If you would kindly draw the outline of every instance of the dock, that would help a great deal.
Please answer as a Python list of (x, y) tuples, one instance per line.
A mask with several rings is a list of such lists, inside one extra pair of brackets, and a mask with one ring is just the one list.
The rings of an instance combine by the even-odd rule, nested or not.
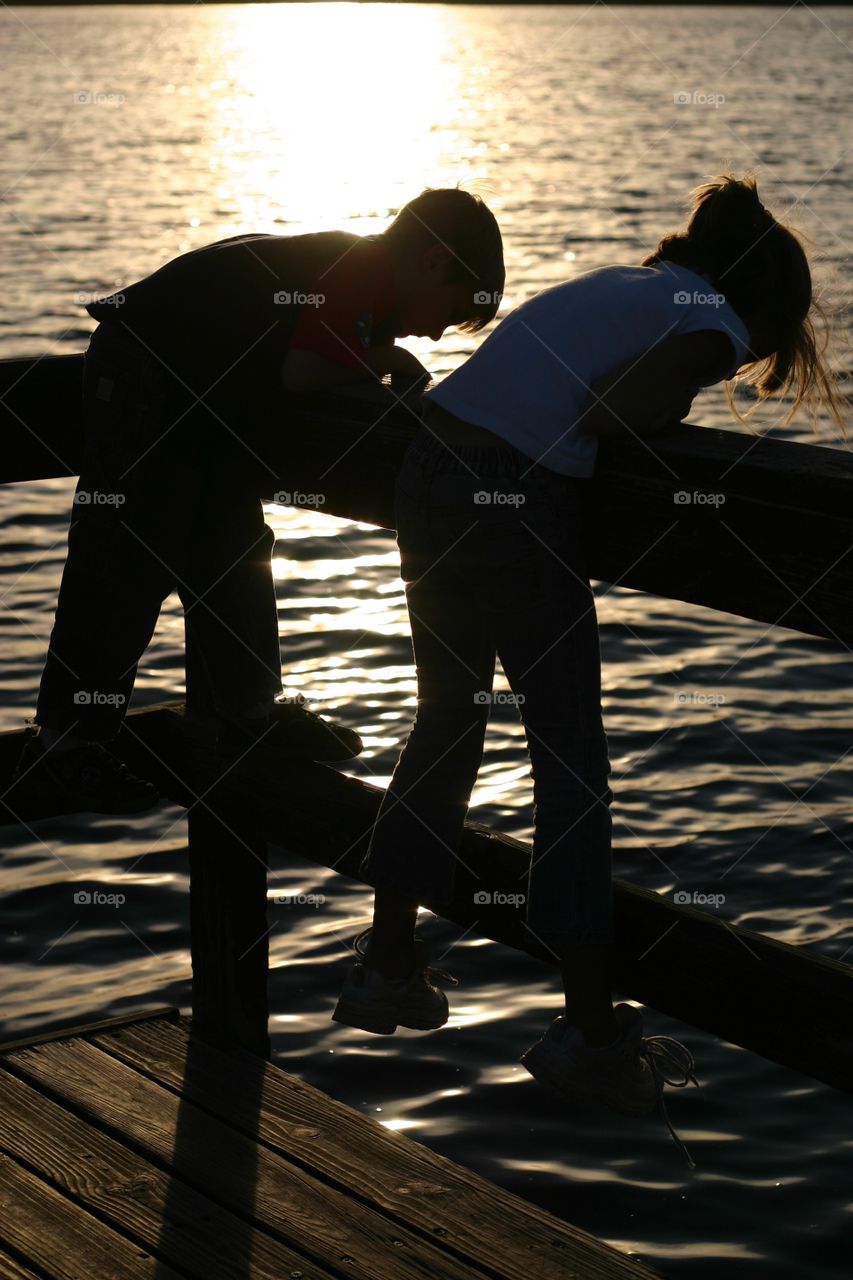
[[(267, 875), (270, 844), (356, 879), (383, 792), (333, 767), (253, 749), (240, 762), (226, 763), (187, 730), (185, 713), (211, 707), (202, 660), (187, 634), (187, 701), (129, 711), (116, 746), (125, 764), (186, 810), (190, 869), (192, 1020), (172, 1010), (75, 1028), (0, 1047), (4, 1124), (0, 1147), (0, 1280), (115, 1280), (171, 1277), (409, 1280), (650, 1277), (659, 1274), (323, 1094), (269, 1063)], [(582, 525), (590, 577), (791, 629), (850, 651), (853, 641), (853, 457), (849, 452), (673, 423), (653, 441), (602, 441), (595, 476), (583, 486)], [(711, 913), (616, 879), (612, 979), (618, 992), (834, 1088), (853, 1094), (853, 967), (726, 922)], [(421, 425), (416, 406), (380, 388), (367, 395), (305, 397), (290, 427), (294, 445), (287, 472), (271, 481), (269, 491), (324, 492), (323, 512), (394, 531), (393, 482), (409, 442)], [(81, 355), (0, 361), (0, 417), (5, 445), (0, 484), (75, 475), (82, 453)], [(453, 901), (421, 903), (436, 915), (557, 967), (561, 959), (531, 936), (516, 905), (479, 905), (477, 890), (510, 904), (525, 885), (532, 847), (470, 820), (464, 826)], [(62, 810), (29, 810), (10, 785), (24, 730), (0, 734), (0, 822), (27, 826)]]
[(166, 1009), (0, 1046), (0, 1277), (7, 1280), (362, 1280), (660, 1280), (660, 1273), (333, 1098), (245, 1050), (204, 1041), (175, 1009)]

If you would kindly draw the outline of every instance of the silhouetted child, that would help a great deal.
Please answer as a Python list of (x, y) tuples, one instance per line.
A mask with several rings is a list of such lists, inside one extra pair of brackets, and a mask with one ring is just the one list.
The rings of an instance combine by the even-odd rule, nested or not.
[(521, 1060), (534, 1076), (570, 1097), (599, 1101), (631, 1115), (652, 1109), (660, 1086), (658, 1059), (692, 1080), (692, 1060), (684, 1046), (666, 1037), (643, 1038), (642, 1012), (625, 1002), (613, 1008), (609, 964), (613, 940), (610, 765), (601, 711), (599, 636), (580, 531), (582, 486), (594, 470), (600, 435), (651, 437), (655, 429), (685, 417), (697, 389), (736, 376), (757, 388), (759, 398), (790, 391), (797, 405), (825, 406), (841, 425), (838, 394), (814, 340), (812, 281), (801, 243), (760, 204), (754, 182), (722, 177), (698, 190), (687, 230), (665, 237), (642, 265), (601, 267), (540, 293), (507, 316), (472, 357), (425, 396), (431, 409), (405, 456), (396, 487), (399, 543), (418, 679), (417, 714), (380, 809), (361, 874), (377, 886), (373, 927), (356, 938), (357, 958), (332, 1017), (348, 1025), (387, 1035), (400, 1026), (431, 1030), (446, 1023), (449, 1004), (438, 983), (452, 976), (430, 968), (427, 944), (414, 936), (418, 903), (452, 901), (459, 840), (483, 752), (497, 654), (523, 721), (534, 781), (535, 831), (526, 899), (526, 927), (534, 939), (561, 957), (566, 1010)]
[(182, 255), (143, 280), (86, 307), (99, 322), (86, 353), (84, 379), (85, 454), (75, 498), (66, 561), (35, 720), (16, 773), (19, 797), (57, 796), (71, 807), (114, 813), (147, 809), (160, 798), (151, 784), (130, 774), (109, 748), (126, 712), (139, 661), (152, 636), (162, 602), (174, 588), (179, 593), (232, 747), (259, 738), (317, 759), (347, 759), (362, 750), (359, 735), (309, 712), (299, 701), (282, 701), (277, 616), (270, 561), (272, 537), (264, 522), (260, 496), (272, 496), (289, 467), (287, 396), (393, 374), (426, 374), (414, 355), (395, 345), (395, 338), (417, 334), (437, 341), (449, 325), (476, 331), (495, 316), (504, 278), (501, 236), (493, 216), (480, 198), (458, 189), (428, 190), (405, 206), (382, 234), (362, 237), (338, 230), (291, 236), (240, 234)]

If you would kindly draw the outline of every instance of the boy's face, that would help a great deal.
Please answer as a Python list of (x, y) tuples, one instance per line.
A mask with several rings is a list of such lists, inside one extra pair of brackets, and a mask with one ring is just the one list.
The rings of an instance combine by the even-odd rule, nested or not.
[(426, 336), (437, 342), (447, 328), (461, 324), (475, 316), (474, 293), (471, 285), (448, 279), (451, 266), (451, 252), (437, 243), (422, 253), (417, 263), (404, 267), (398, 274), (397, 337)]

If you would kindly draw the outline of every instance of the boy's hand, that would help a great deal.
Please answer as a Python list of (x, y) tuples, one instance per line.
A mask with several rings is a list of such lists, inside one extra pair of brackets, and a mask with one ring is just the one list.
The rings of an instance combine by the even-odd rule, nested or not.
[(287, 392), (307, 393), (337, 386), (366, 380), (372, 377), (380, 379), (387, 373), (401, 377), (406, 383), (421, 379), (428, 382), (430, 375), (418, 359), (406, 349), (389, 344), (366, 350), (362, 364), (355, 368), (337, 363), (323, 356), (299, 348), (289, 351), (282, 369), (282, 385)]
[(385, 346), (373, 348), (368, 357), (368, 362), (375, 373), (379, 376), (389, 373), (406, 381), (413, 381), (422, 379), (429, 380), (431, 375), (422, 363), (407, 349), (391, 344)]

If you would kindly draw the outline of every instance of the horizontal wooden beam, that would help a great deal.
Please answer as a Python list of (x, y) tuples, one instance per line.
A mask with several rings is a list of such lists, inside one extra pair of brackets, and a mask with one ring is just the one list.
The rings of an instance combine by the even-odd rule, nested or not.
[[(853, 452), (761, 438), (746, 433), (678, 424), (647, 441), (602, 441), (595, 476), (582, 485), (582, 536), (590, 577), (825, 638), (844, 647), (853, 646)], [(399, 405), (387, 390), (377, 387), (373, 393), (291, 398), (285, 413), (280, 402), (268, 410), (285, 423), (292, 446), (285, 470), (270, 477), (266, 498), (281, 490), (324, 493), (323, 512), (394, 529), (393, 488), (400, 461), (420, 422), (414, 408)], [(75, 475), (81, 461), (81, 356), (45, 356), (37, 360), (0, 360), (0, 416), (4, 453), (0, 482)]]
[[(614, 989), (684, 1022), (842, 1090), (853, 1093), (853, 968), (780, 942), (616, 878), (614, 883), (615, 938), (613, 973)], [(205, 749), (189, 745), (178, 704), (129, 713), (120, 739), (121, 753), (129, 767), (154, 781), (169, 800), (192, 807), (197, 796), (236, 833), (248, 827), (262, 833), (270, 842), (356, 880), (383, 791), (322, 764), (283, 761), (277, 754), (257, 749), (217, 782), (221, 767)], [(531, 853), (530, 845), (469, 820), (463, 834), (453, 902), (423, 902), (435, 914), (556, 966), (558, 958), (531, 939), (516, 908), (503, 906), (485, 908), (473, 902), (476, 891), (506, 894), (524, 892)], [(17, 731), (0, 735), (0, 780), (8, 779), (23, 736)], [(5, 797), (13, 812), (31, 821), (37, 816), (18, 811), (13, 793)]]

